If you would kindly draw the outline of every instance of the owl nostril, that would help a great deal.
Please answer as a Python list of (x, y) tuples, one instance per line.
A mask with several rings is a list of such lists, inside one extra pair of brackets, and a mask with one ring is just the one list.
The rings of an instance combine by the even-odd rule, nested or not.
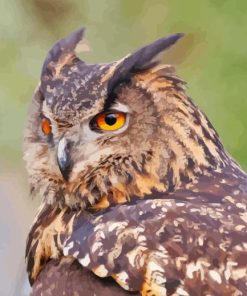
[(63, 137), (59, 142), (58, 144), (57, 153), (57, 160), (59, 168), (63, 177), (66, 181), (68, 181), (72, 166), (72, 162), (70, 154), (71, 146), (72, 146), (72, 142), (68, 141), (67, 139)]

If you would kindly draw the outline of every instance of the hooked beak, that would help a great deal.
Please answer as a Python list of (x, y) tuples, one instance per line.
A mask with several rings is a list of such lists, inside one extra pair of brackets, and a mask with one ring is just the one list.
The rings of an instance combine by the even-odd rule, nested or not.
[(58, 165), (62, 175), (66, 182), (67, 181), (68, 181), (72, 166), (72, 162), (70, 154), (71, 146), (72, 146), (72, 142), (68, 141), (64, 136), (59, 142), (58, 144), (57, 153), (57, 159)]

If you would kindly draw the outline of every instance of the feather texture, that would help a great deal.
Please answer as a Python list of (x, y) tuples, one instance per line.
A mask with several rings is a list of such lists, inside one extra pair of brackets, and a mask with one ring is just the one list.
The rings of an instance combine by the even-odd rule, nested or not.
[[(159, 54), (174, 44), (183, 34), (176, 34), (156, 41), (119, 61), (108, 64), (88, 65), (76, 57), (76, 48), (83, 35), (83, 28), (55, 44), (45, 60), (40, 83), (31, 102), (25, 139), (25, 156), (32, 193), (41, 195), (43, 200), (28, 237), (26, 252), (27, 266), (30, 282), (33, 286), (32, 296), (47, 295), (155, 295), (223, 295), (232, 296), (247, 295), (247, 176), (225, 150), (217, 133), (208, 119), (186, 94), (184, 81), (177, 77), (172, 66), (157, 64)], [(90, 128), (90, 121), (105, 112), (109, 113), (120, 112), (126, 114), (123, 128), (109, 132)], [(42, 132), (41, 121), (44, 117), (49, 119), (51, 131), (49, 137)], [(64, 152), (70, 168), (65, 177), (61, 169), (61, 156)]]

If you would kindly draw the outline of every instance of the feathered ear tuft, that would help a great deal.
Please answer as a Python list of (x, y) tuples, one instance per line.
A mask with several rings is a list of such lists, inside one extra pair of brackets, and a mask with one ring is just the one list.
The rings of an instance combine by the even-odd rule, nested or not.
[(108, 94), (111, 94), (116, 86), (120, 83), (129, 79), (135, 73), (139, 71), (145, 70), (155, 66), (160, 62), (160, 53), (166, 50), (176, 43), (184, 34), (182, 33), (177, 33), (164, 38), (162, 38), (138, 50), (132, 54), (128, 55), (117, 67), (113, 75), (109, 81), (108, 86)]
[[(56, 42), (49, 52), (44, 62), (41, 74), (41, 81), (47, 79), (47, 76), (58, 76), (60, 72), (64, 65), (71, 63), (76, 56), (76, 51), (82, 41), (85, 29), (84, 28), (80, 28), (72, 33), (68, 36), (67, 37)], [(85, 47), (84, 50), (85, 52)], [(88, 49), (87, 47), (86, 50)]]

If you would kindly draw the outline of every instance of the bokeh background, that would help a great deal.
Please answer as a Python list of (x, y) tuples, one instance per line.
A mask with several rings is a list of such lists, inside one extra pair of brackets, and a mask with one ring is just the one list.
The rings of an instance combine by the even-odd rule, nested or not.
[(22, 159), (22, 139), (27, 107), (37, 83), (44, 58), (48, 50), (54, 42), (82, 25), (88, 28), (86, 34), (92, 49), (91, 53), (84, 53), (83, 58), (89, 62), (103, 62), (118, 59), (137, 48), (158, 38), (174, 32), (185, 32), (186, 36), (182, 42), (167, 54), (166, 61), (177, 65), (178, 72), (188, 83), (188, 91), (195, 101), (208, 116), (218, 131), (227, 149), (242, 166), (247, 169), (246, 151), (247, 147), (247, 116), (247, 83), (246, 79), (247, 67), (247, 0), (189, 0), (185, 1), (179, 0), (166, 1), (152, 0), (87, 0), (0, 0), (1, 17), (0, 36), (0, 295), (26, 295), (27, 291), (24, 282), (24, 252), (26, 236), (40, 200), (31, 200), (29, 196), (24, 163)]

